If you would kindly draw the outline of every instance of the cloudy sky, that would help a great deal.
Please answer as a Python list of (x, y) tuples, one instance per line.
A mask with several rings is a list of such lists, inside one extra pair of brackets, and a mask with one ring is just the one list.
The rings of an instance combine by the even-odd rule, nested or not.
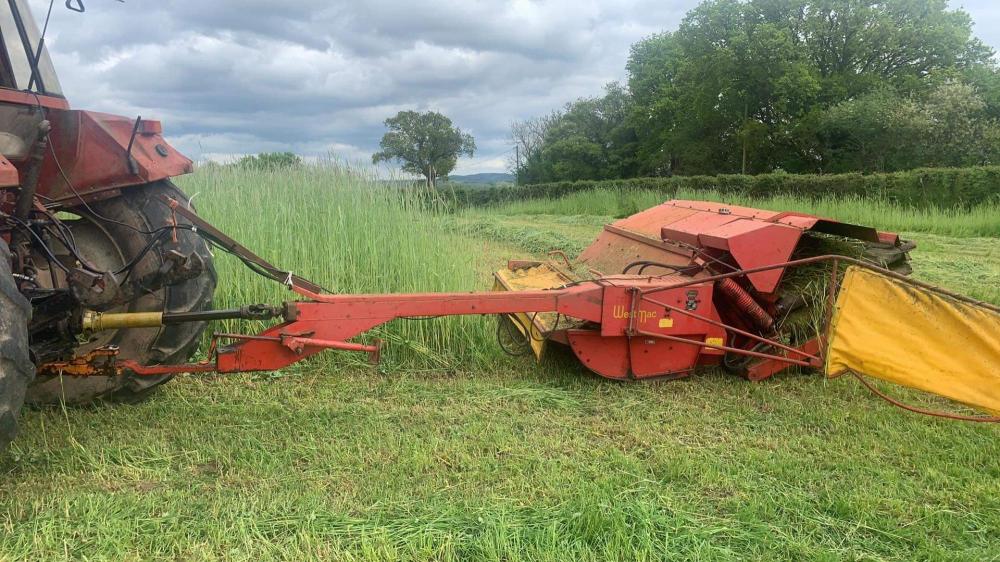
[[(472, 0), (173, 0), (141, 1), (86, 0), (86, 14), (71, 13), (57, 0), (47, 40), (64, 89), (74, 107), (163, 120), (168, 139), (193, 159), (224, 159), (247, 153), (288, 150), (307, 155), (332, 154), (354, 161), (368, 161), (384, 131), (383, 120), (402, 109), (439, 110), (475, 136), (479, 150), (474, 158), (461, 160), (455, 174), (506, 171), (509, 152), (506, 137), (511, 121), (543, 114), (575, 98), (599, 94), (605, 82), (622, 79), (629, 45), (655, 32), (674, 29), (698, 0), (516, 0), (511, 2)], [(976, 22), (976, 33), (996, 50), (1000, 45), (1000, 4), (994, 0), (969, 0), (951, 5), (964, 7)], [(30, 0), (37, 17), (43, 17), (49, 0)]]

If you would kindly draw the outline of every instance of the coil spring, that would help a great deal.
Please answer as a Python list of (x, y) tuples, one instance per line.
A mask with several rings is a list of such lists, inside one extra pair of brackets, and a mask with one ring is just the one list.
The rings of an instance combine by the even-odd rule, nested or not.
[(720, 281), (719, 286), (720, 290), (743, 311), (748, 314), (759, 327), (769, 331), (774, 326), (774, 320), (756, 301), (746, 290), (731, 278), (726, 278)]

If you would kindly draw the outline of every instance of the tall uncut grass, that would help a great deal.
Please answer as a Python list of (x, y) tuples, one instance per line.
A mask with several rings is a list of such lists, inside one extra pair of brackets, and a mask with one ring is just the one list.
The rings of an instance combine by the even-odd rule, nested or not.
[[(762, 198), (729, 193), (679, 190), (674, 198), (715, 201), (776, 210), (805, 212), (847, 222), (872, 226), (885, 230), (923, 232), (954, 236), (1000, 236), (1000, 203), (992, 202), (966, 209), (917, 208), (898, 204), (884, 199), (852, 196), (841, 198), (819, 199), (782, 195)], [(661, 192), (650, 190), (600, 188), (553, 199), (537, 199), (506, 203), (489, 209), (494, 213), (513, 215), (551, 214), (566, 215), (591, 215), (623, 217), (664, 202), (665, 198)]]
[[(209, 166), (177, 181), (190, 196), (201, 215), (226, 233), (280, 268), (290, 270), (337, 293), (433, 292), (482, 290), (489, 285), (476, 269), (477, 259), (483, 259), (481, 250), (443, 227), (420, 193), (390, 186), (374, 177), (371, 171), (327, 163), (277, 171), (246, 170), (231, 166)], [(493, 324), (478, 317), (456, 317), (422, 321), (398, 321), (368, 334), (386, 340), (385, 366), (402, 363), (409, 367), (450, 368), (468, 360), (482, 365), (496, 359)], [(215, 251), (220, 281), (215, 302), (216, 308), (234, 307), (252, 303), (277, 303), (297, 297), (280, 285), (256, 275), (231, 256)], [(341, 362), (346, 357), (364, 360), (360, 355), (338, 354)]]

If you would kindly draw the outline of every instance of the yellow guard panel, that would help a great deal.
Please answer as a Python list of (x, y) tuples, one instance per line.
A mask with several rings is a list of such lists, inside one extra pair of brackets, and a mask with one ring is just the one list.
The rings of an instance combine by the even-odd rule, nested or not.
[[(513, 271), (506, 269), (498, 271), (494, 274), (495, 280), (494, 291), (518, 291), (552, 289), (564, 286), (573, 280), (553, 266), (548, 264), (538, 264), (537, 266)], [(530, 314), (518, 313), (514, 315), (519, 321), (514, 324), (528, 340), (538, 360), (542, 359), (547, 341), (544, 335), (557, 327), (568, 328), (573, 323), (564, 317), (560, 319), (556, 313), (544, 313)]]
[(826, 368), (826, 376), (835, 377), (848, 370), (943, 396), (1000, 415), (1000, 313), (960, 301), (898, 281), (863, 268), (851, 267), (847, 271), (839, 294), (830, 329)]

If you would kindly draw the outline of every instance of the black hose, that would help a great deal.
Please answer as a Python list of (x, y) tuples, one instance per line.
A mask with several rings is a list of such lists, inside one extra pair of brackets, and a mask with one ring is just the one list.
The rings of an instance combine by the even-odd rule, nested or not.
[(502, 334), (505, 326), (508, 338), (512, 341), (520, 340), (519, 336), (521, 335), (514, 326), (515, 321), (523, 327), (519, 320), (514, 315), (499, 315), (497, 319), (497, 338), (498, 346), (504, 353), (513, 357), (522, 357), (528, 355), (531, 351), (530, 341), (526, 337), (522, 342), (520, 349), (512, 349), (508, 348), (504, 341)]
[(26, 231), (30, 236), (36, 240), (48, 259), (66, 273), (70, 273), (69, 268), (62, 264), (46, 244), (42, 238), (31, 228), (27, 224), (13, 216), (8, 215), (7, 217), (20, 225), (21, 230)]
[(658, 267), (670, 270), (679, 273), (684, 273), (684, 272), (697, 267), (698, 266), (691, 266), (681, 267), (670, 264), (648, 260), (640, 260), (629, 263), (622, 269), (622, 274), (627, 274), (632, 269), (639, 266), (639, 271), (637, 272), (640, 276), (648, 267)]

